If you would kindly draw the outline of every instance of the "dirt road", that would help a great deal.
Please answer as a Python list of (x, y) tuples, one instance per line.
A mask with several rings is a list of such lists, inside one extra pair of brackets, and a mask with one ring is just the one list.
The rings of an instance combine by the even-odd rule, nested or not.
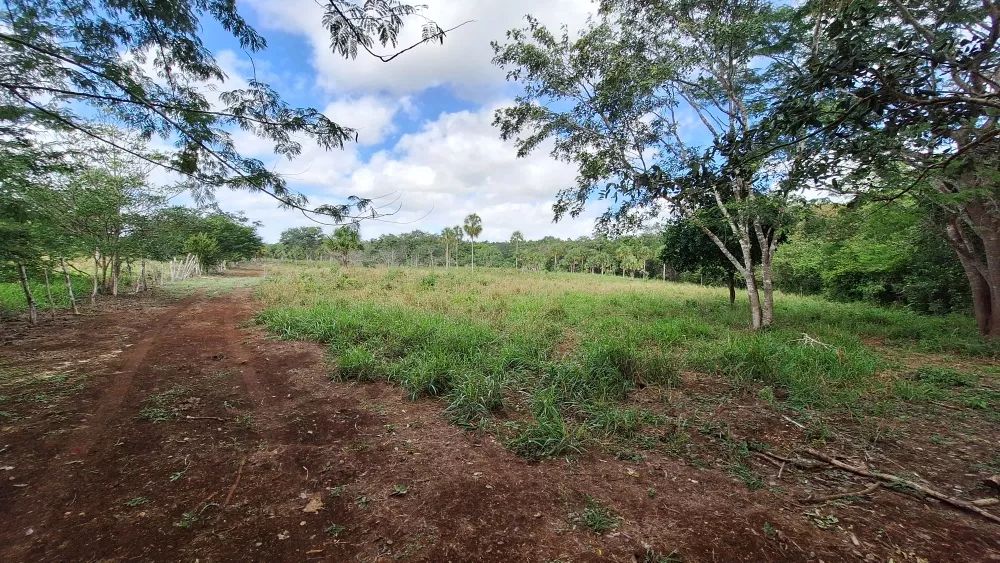
[[(752, 491), (726, 473), (655, 455), (635, 463), (597, 454), (532, 464), (512, 455), (491, 438), (448, 424), (438, 400), (407, 401), (400, 389), (381, 384), (332, 383), (319, 345), (271, 340), (255, 328), (241, 327), (254, 313), (247, 289), (212, 297), (196, 294), (174, 302), (139, 302), (97, 315), (65, 319), (3, 348), (2, 366), (32, 380), (21, 409), (0, 427), (0, 561), (378, 561), (719, 561), (888, 560), (1000, 560), (999, 529), (947, 509), (883, 493), (876, 503), (851, 503), (836, 522), (804, 514), (818, 507), (788, 504), (769, 490)], [(587, 528), (585, 521), (606, 506), (611, 528), (600, 536)], [(66, 384), (84, 380), (71, 394)]]

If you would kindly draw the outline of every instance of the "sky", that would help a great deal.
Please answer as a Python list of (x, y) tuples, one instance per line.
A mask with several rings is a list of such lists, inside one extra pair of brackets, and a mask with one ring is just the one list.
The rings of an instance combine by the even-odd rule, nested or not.
[[(519, 160), (511, 142), (503, 142), (492, 124), (494, 110), (511, 103), (519, 88), (505, 80), (504, 71), (492, 65), (491, 40), (503, 41), (508, 29), (524, 27), (527, 13), (553, 28), (565, 23), (571, 30), (582, 28), (595, 6), (590, 0), (421, 0), (428, 7), (422, 13), (446, 29), (469, 20), (474, 20), (449, 33), (443, 44), (423, 44), (386, 64), (363, 53), (354, 61), (332, 53), (327, 32), (322, 28), (322, 9), (316, 0), (237, 0), (238, 9), (268, 41), (268, 49), (250, 57), (214, 22), (205, 22), (203, 39), (229, 78), (221, 89), (237, 88), (253, 75), (274, 87), (290, 105), (316, 108), (338, 123), (359, 130), (358, 143), (328, 152), (301, 138), (303, 153), (290, 162), (274, 156), (269, 143), (240, 132), (234, 133), (238, 150), (285, 174), (292, 188), (308, 196), (311, 204), (340, 203), (349, 195), (371, 197), (393, 194), (384, 204), (397, 198), (402, 210), (390, 217), (361, 224), (363, 239), (418, 229), (433, 232), (461, 223), (468, 213), (479, 213), (483, 222), (482, 240), (506, 240), (518, 229), (530, 240), (548, 236), (574, 238), (592, 233), (594, 219), (603, 209), (596, 205), (580, 217), (553, 223), (552, 204), (557, 190), (575, 184), (575, 166), (555, 160), (543, 149)], [(282, 210), (267, 195), (221, 190), (215, 195), (225, 211), (244, 211), (250, 219), (264, 223), (259, 232), (267, 242), (276, 242), (282, 229), (317, 225), (296, 211)], [(420, 20), (410, 20), (401, 40), (401, 47), (419, 41)]]

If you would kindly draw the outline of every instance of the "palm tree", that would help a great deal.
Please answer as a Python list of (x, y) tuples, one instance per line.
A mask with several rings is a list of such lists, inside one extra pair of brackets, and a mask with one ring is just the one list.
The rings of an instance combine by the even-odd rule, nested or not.
[(362, 250), (363, 246), (360, 239), (360, 233), (356, 227), (348, 226), (341, 226), (325, 239), (324, 244), (332, 251), (339, 254), (339, 259), (341, 266), (347, 266), (350, 252), (360, 250)]
[(454, 229), (450, 227), (447, 227), (442, 230), (441, 237), (446, 247), (446, 269), (450, 264), (450, 250), (451, 246), (457, 244), (459, 240)]
[(522, 233), (518, 229), (512, 233), (510, 240), (511, 243), (515, 244), (515, 269), (519, 268), (518, 267), (519, 249), (519, 243), (524, 242), (524, 238)]
[(456, 241), (455, 246), (455, 258), (456, 266), (460, 266), (459, 252), (461, 243), (464, 239), (464, 235), (462, 226), (458, 225), (452, 227), (452, 232), (454, 236)]
[(464, 232), (471, 238), (472, 252), (472, 270), (474, 271), (475, 262), (474, 243), (475, 239), (482, 233), (482, 222), (480, 217), (476, 214), (472, 213), (465, 218), (464, 225)]

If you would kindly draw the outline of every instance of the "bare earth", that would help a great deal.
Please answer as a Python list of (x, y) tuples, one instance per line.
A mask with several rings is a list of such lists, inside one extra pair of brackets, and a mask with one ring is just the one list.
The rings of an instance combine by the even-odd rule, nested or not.
[[(34, 329), (21, 328), (0, 350), (0, 367), (26, 374), (87, 376), (80, 391), (19, 403), (16, 415), (0, 419), (0, 561), (587, 561), (1000, 561), (1000, 525), (916, 495), (885, 490), (843, 502), (807, 503), (804, 498), (863, 489), (870, 483), (836, 470), (812, 471), (769, 463), (757, 454), (749, 458), (767, 486), (753, 491), (723, 468), (650, 452), (638, 463), (594, 451), (572, 458), (533, 463), (516, 457), (490, 437), (449, 424), (438, 400), (408, 401), (401, 389), (386, 385), (331, 382), (320, 345), (270, 340), (259, 329), (242, 327), (256, 307), (245, 289), (212, 297), (200, 293), (181, 299), (127, 298), (80, 317), (65, 316)], [(998, 428), (966, 417), (924, 429), (927, 434), (963, 433), (960, 446), (897, 438), (874, 447), (868, 460), (834, 440), (820, 449), (854, 463), (918, 477), (951, 494), (974, 491), (973, 497), (991, 496), (969, 466), (1000, 451)], [(766, 443), (785, 453), (802, 444), (801, 431), (748, 397), (698, 406), (719, 421), (719, 432)], [(668, 400), (645, 389), (634, 400), (679, 418), (669, 406), (713, 387), (723, 384), (689, 377)], [(620, 515), (619, 526), (599, 536), (573, 518), (587, 507), (588, 494)], [(140, 417), (151, 398), (167, 391), (177, 416), (158, 424)], [(712, 441), (711, 432), (692, 432), (694, 449)], [(34, 389), (63, 389), (36, 382)]]

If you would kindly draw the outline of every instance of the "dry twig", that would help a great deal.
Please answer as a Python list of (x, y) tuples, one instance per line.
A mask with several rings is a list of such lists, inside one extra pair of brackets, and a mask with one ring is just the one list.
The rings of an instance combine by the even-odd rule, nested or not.
[(835, 459), (823, 453), (813, 449), (807, 449), (806, 453), (830, 465), (855, 474), (897, 485), (905, 486), (958, 508), (977, 514), (996, 523), (1000, 524), (1000, 517), (989, 512), (972, 503), (944, 494), (909, 480), (892, 475), (853, 466)]
[(803, 502), (812, 502), (819, 503), (851, 497), (862, 497), (873, 493), (880, 488), (881, 484), (877, 482), (863, 490), (839, 493), (818, 497), (814, 497), (811, 495), (803, 500)]
[(223, 508), (227, 506), (235, 492), (239, 483), (240, 483), (242, 468), (246, 460), (242, 459), (240, 464), (238, 468), (237, 476), (235, 481), (231, 487), (223, 504)]

